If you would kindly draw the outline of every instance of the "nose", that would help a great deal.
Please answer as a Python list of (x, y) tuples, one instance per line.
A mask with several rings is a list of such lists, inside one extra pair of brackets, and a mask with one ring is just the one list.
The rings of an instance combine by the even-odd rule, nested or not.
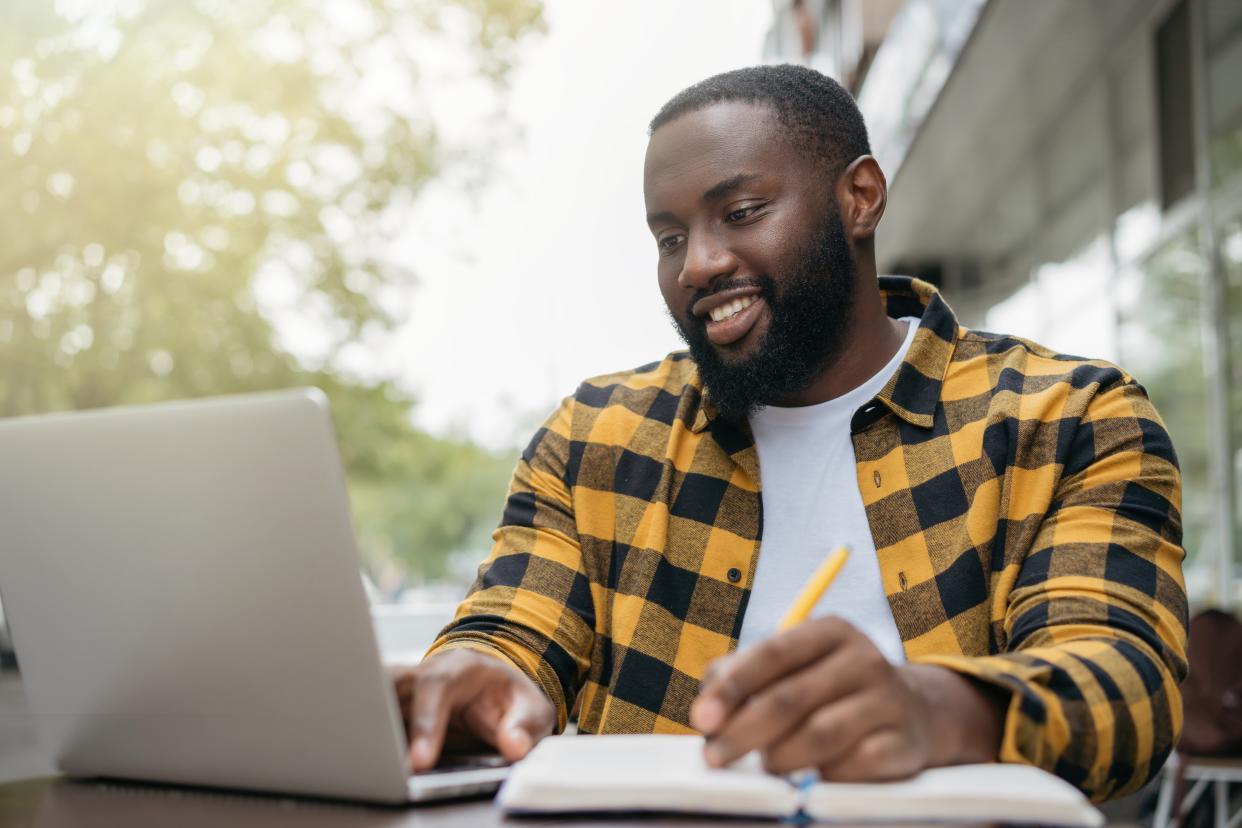
[(690, 233), (686, 241), (686, 251), (681, 271), (678, 276), (678, 285), (684, 288), (704, 289), (718, 277), (732, 274), (737, 270), (738, 262), (734, 253), (716, 235), (709, 232)]

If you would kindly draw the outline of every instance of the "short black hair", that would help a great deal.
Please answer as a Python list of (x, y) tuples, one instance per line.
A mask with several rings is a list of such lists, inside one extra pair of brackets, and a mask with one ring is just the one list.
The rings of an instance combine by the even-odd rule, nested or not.
[(741, 101), (766, 104), (772, 108), (781, 124), (787, 129), (793, 147), (814, 160), (825, 164), (834, 176), (855, 159), (871, 152), (865, 123), (854, 99), (841, 85), (831, 78), (805, 66), (782, 64), (757, 66), (729, 71), (713, 76), (684, 89), (664, 104), (650, 123), (649, 134), (681, 116), (723, 101)]

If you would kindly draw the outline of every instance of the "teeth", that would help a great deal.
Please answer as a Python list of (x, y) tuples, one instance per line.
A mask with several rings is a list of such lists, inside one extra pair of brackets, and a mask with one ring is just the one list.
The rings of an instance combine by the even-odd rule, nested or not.
[(751, 296), (737, 299), (730, 303), (721, 306), (710, 311), (709, 315), (712, 321), (719, 322), (734, 315), (752, 304), (756, 301), (757, 297)]

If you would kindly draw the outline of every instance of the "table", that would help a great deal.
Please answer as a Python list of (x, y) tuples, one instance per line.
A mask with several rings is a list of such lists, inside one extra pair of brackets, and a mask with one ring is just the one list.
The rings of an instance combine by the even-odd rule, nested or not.
[(53, 776), (0, 785), (0, 824), (8, 828), (90, 828), (122, 825), (134, 828), (164, 828), (170, 824), (187, 828), (271, 826), (294, 828), (319, 828), (323, 826), (363, 826), (367, 828), (392, 828), (416, 826), (420, 828), (536, 828), (540, 826), (608, 828), (658, 828), (669, 825), (678, 828), (772, 828), (781, 824), (769, 821), (725, 820), (667, 817), (582, 819), (568, 818), (504, 818), (488, 799), (417, 805), (406, 808), (371, 807), (355, 804), (119, 782), (73, 781)]

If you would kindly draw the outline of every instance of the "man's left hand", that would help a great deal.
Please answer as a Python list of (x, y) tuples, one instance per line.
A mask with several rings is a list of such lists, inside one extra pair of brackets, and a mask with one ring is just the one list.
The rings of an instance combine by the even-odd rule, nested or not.
[(927, 767), (959, 763), (996, 761), (1004, 712), (1003, 698), (947, 669), (928, 665), (892, 665), (866, 636), (843, 619), (829, 617), (812, 620), (712, 664), (691, 707), (690, 723), (708, 737), (705, 758), (711, 766), (724, 766), (752, 750), (761, 751), (766, 769), (777, 774), (815, 767), (824, 780), (871, 781), (908, 777)]

